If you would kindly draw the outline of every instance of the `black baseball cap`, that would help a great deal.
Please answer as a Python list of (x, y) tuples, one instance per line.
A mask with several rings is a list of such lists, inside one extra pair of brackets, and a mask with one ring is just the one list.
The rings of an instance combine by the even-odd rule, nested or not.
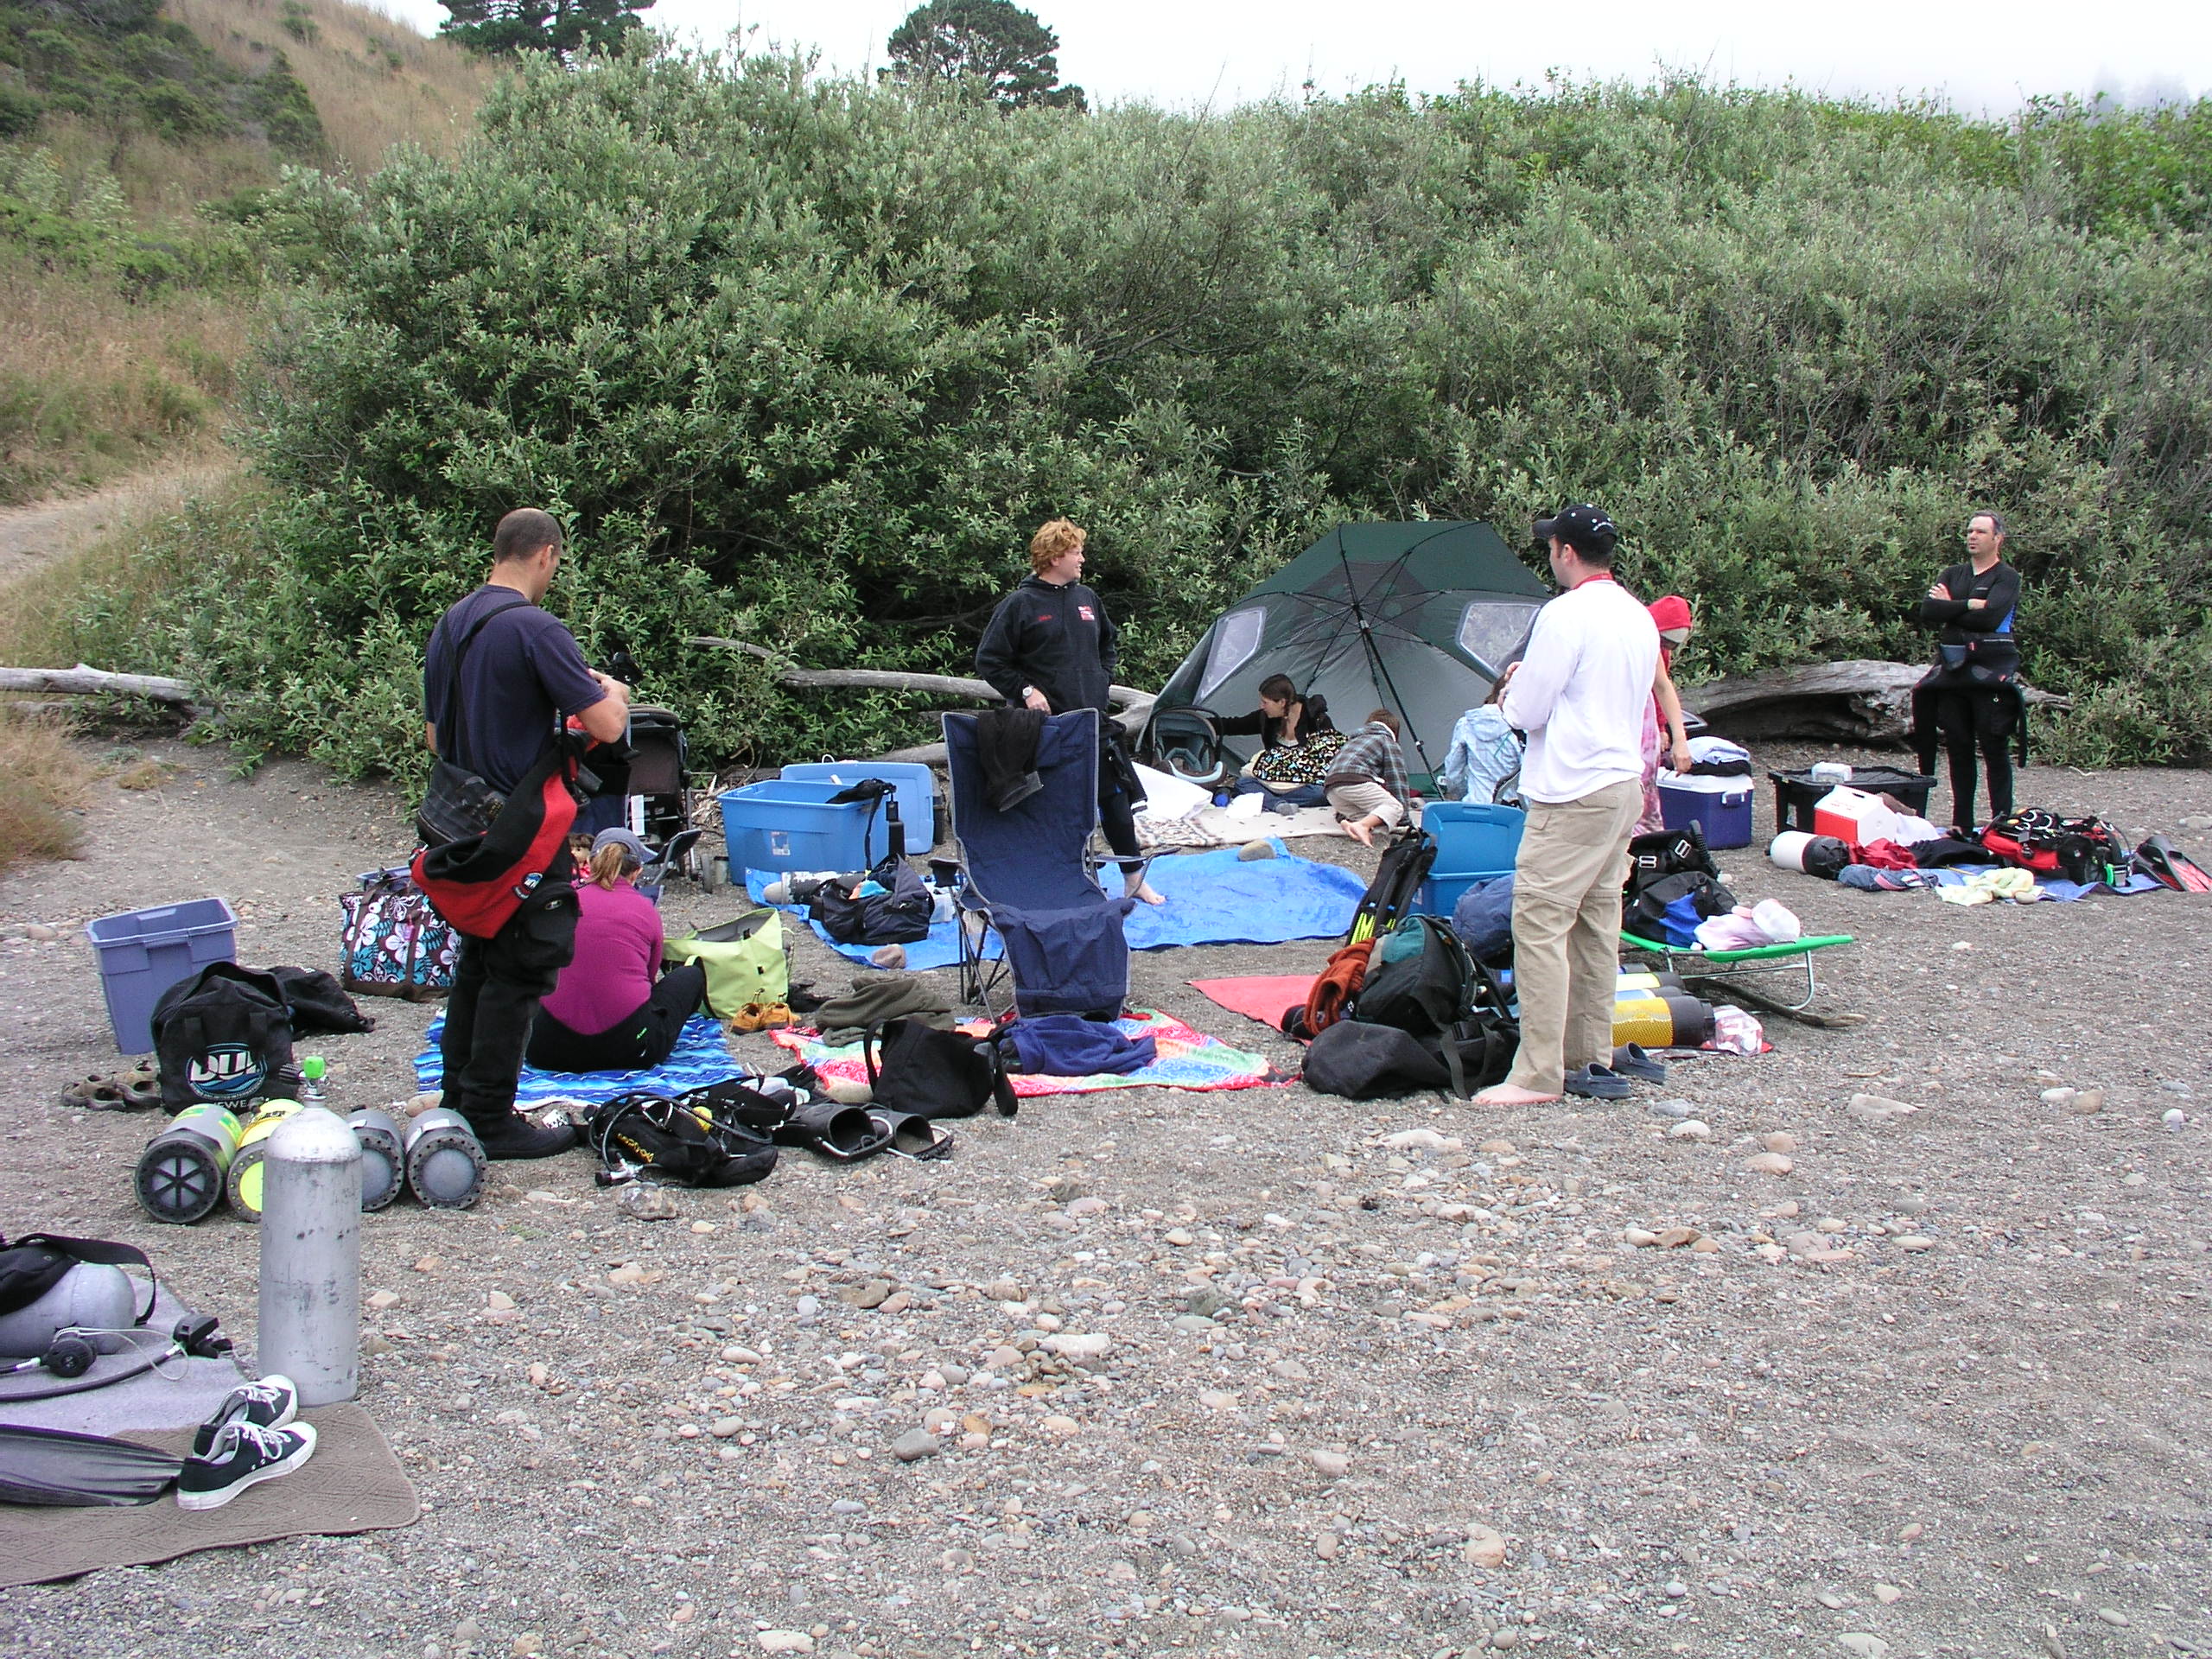
[(1620, 534), (1608, 515), (1597, 506), (1578, 503), (1560, 509), (1554, 517), (1535, 520), (1533, 533), (1537, 543), (1547, 544), (1555, 537), (1578, 551), (1610, 557)]

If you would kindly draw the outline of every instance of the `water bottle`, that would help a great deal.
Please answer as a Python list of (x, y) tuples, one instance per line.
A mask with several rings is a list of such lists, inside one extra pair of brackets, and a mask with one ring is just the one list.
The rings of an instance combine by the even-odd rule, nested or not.
[(302, 1406), (313, 1407), (353, 1399), (358, 1389), (359, 1320), (360, 1147), (352, 1128), (327, 1109), (309, 1104), (285, 1117), (267, 1138), (262, 1165), (263, 1193), (257, 1357), (262, 1372), (292, 1378)]

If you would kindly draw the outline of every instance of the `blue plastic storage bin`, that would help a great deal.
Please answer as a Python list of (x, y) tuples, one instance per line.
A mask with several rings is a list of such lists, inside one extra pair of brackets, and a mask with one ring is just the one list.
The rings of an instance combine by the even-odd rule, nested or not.
[(1707, 847), (1716, 850), (1747, 847), (1752, 841), (1752, 783), (1745, 778), (1739, 791), (1732, 787), (1726, 792), (1694, 790), (1662, 782), (1657, 785), (1664, 827), (1669, 830), (1683, 830), (1694, 822), (1701, 825)]
[(1421, 826), (1437, 843), (1437, 855), (1432, 868), (1438, 872), (1497, 873), (1513, 869), (1526, 816), (1522, 809), (1488, 803), (1437, 801), (1423, 806)]
[(1459, 873), (1432, 871), (1418, 889), (1414, 913), (1451, 918), (1459, 898), (1473, 884), (1513, 873), (1510, 864), (1503, 869)]
[(209, 898), (96, 918), (85, 930), (94, 948), (112, 1033), (118, 1050), (124, 1054), (148, 1053), (154, 1049), (149, 1018), (162, 993), (214, 962), (236, 960), (234, 912), (222, 898)]
[(1427, 804), (1422, 809), (1421, 828), (1436, 841), (1438, 850), (1432, 868), (1418, 891), (1415, 902), (1416, 912), (1450, 917), (1459, 897), (1474, 883), (1513, 872), (1526, 817), (1522, 809), (1487, 803), (1440, 801)]
[(830, 798), (842, 791), (842, 785), (826, 781), (777, 779), (760, 781), (722, 792), (720, 798), (729, 870), (734, 882), (743, 870), (856, 872), (868, 868), (887, 850), (887, 830), (881, 812), (865, 802), (830, 804)]
[(795, 764), (784, 766), (779, 776), (785, 780), (829, 781), (842, 786), (874, 778), (894, 784), (897, 801), (909, 854), (926, 855), (937, 842), (935, 776), (928, 765), (882, 761), (852, 760)]

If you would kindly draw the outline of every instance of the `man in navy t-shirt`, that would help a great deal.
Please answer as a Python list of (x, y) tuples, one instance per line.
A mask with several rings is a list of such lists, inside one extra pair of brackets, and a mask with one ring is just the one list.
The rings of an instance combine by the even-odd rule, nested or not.
[[(563, 537), (557, 521), (541, 511), (521, 508), (505, 516), (495, 532), (493, 567), (485, 584), (450, 607), (434, 631), (425, 656), (425, 744), (442, 759), (476, 772), (501, 794), (511, 794), (569, 716), (601, 743), (622, 738), (628, 721), (627, 687), (587, 665), (571, 632), (539, 606), (563, 556)], [(524, 908), (491, 940), (461, 937), (442, 1039), (444, 1103), (468, 1119), (491, 1159), (532, 1158), (559, 1153), (575, 1143), (569, 1129), (539, 1129), (513, 1110), (524, 1049), (537, 1006), (573, 952), (575, 906)], [(566, 938), (547, 937), (557, 926)]]

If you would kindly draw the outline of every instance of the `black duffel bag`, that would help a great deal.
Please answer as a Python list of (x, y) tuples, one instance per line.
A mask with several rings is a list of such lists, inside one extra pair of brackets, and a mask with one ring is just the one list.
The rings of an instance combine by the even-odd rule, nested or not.
[(1318, 1091), (1351, 1099), (1395, 1096), (1430, 1090), (1448, 1091), (1463, 1099), (1505, 1078), (1519, 1041), (1516, 1023), (1493, 1012), (1481, 1009), (1457, 1024), (1450, 1035), (1418, 1038), (1401, 1028), (1355, 1020), (1338, 1020), (1315, 1037), (1306, 1051), (1303, 1081)]
[(918, 942), (928, 937), (934, 902), (930, 890), (904, 859), (894, 855), (883, 859), (868, 874), (886, 891), (855, 899), (834, 882), (822, 887), (810, 905), (810, 915), (836, 943), (874, 946)]

